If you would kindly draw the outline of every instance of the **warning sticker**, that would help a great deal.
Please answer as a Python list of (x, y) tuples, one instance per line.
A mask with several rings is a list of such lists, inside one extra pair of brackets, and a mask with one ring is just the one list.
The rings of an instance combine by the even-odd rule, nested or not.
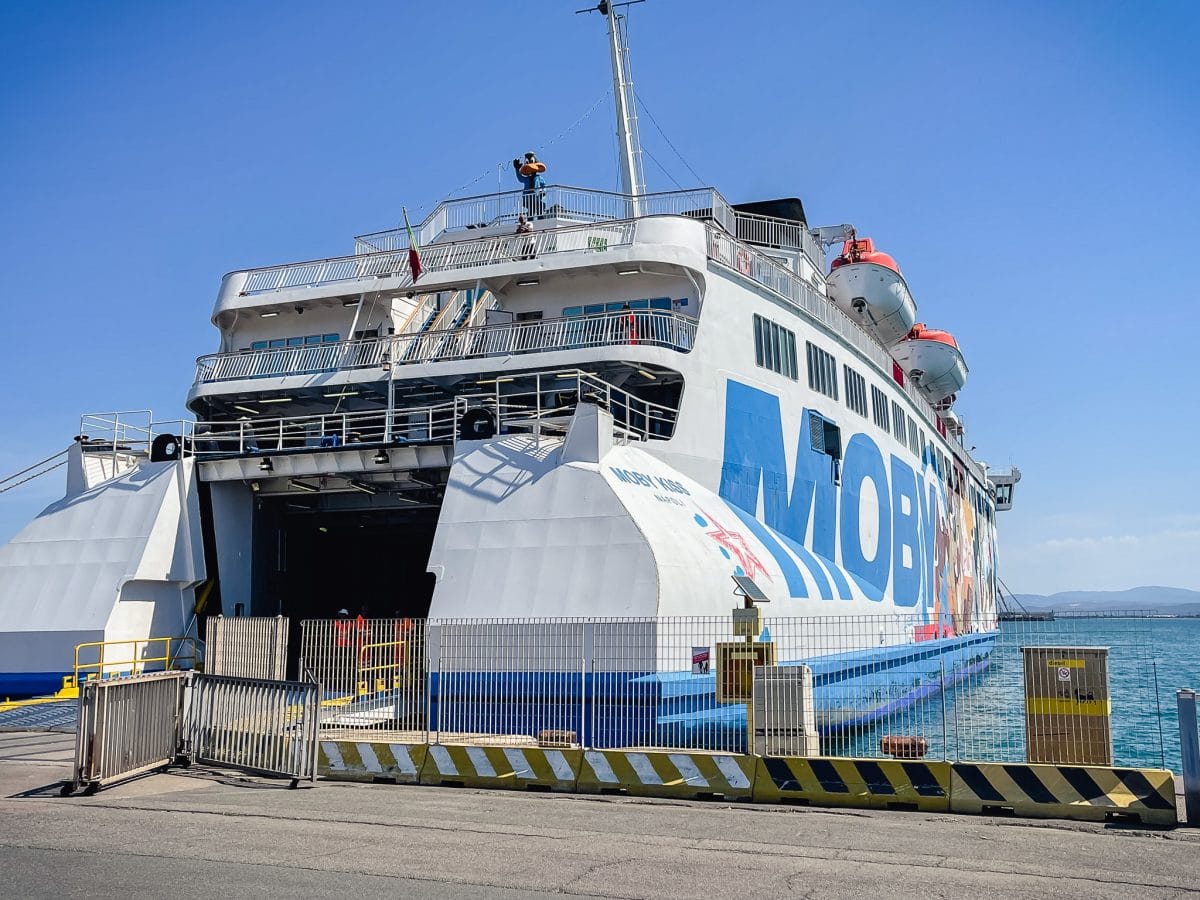
[(1060, 666), (1057, 670), (1057, 676), (1059, 681), (1065, 682), (1071, 680), (1071, 669), (1066, 666)]

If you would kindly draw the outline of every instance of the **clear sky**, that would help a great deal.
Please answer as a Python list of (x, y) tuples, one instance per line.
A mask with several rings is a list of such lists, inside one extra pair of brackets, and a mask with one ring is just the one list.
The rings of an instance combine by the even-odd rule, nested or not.
[[(978, 458), (1024, 471), (1016, 510), (1001, 516), (1001, 575), (1017, 593), (1162, 584), (1200, 590), (1200, 496), (1194, 459), (1200, 438), (1197, 362), (1200, 171), (1200, 11), (1194, 2), (818, 3), (651, 0), (630, 9), (636, 88), (659, 125), (701, 179), (736, 201), (800, 195), (813, 225), (851, 222), (901, 262), (925, 321), (956, 333), (972, 372), (959, 404)], [(0, 477), (60, 449), (77, 433), (79, 412), (151, 407), (163, 418), (181, 415), (195, 357), (218, 347), (208, 318), (221, 275), (231, 269), (352, 252), (352, 235), (395, 225), (406, 203), (417, 219), (448, 193), (494, 191), (497, 165), (528, 149), (541, 149), (551, 181), (600, 188), (616, 187), (611, 107), (605, 32), (601, 17), (572, 14), (588, 0), (393, 2), (8, 2), (0, 3), (0, 293), (8, 337), (0, 373)], [(0, 496), (0, 542), (62, 492), (61, 471)], [(654, 125), (642, 118), (651, 189), (697, 183)]]

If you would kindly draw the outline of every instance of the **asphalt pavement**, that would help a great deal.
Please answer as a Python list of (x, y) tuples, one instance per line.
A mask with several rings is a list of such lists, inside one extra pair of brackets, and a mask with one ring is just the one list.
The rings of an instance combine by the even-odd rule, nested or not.
[(558, 895), (613, 898), (950, 897), (1018, 897), (1156, 898), (1200, 895), (1200, 830), (1173, 830), (898, 812), (835, 811), (811, 808), (320, 782), (294, 791), (278, 781), (198, 768), (156, 774), (105, 789), (95, 796), (59, 797), (58, 785), (69, 772), (73, 735), (20, 732), (0, 734), (0, 895), (15, 897), (343, 897), (518, 898)]

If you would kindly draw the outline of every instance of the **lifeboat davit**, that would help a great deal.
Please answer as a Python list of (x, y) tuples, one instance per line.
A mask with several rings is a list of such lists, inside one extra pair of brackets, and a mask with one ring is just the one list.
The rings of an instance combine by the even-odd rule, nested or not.
[(949, 397), (962, 388), (966, 381), (968, 371), (963, 355), (954, 338), (949, 332), (929, 328), (919, 323), (913, 326), (908, 334), (890, 348), (893, 358), (899, 363), (910, 380), (935, 404)]
[(889, 255), (876, 250), (870, 238), (848, 240), (844, 243), (841, 255), (833, 261), (827, 283), (828, 294), (837, 306), (876, 335), (884, 344), (889, 345), (903, 338), (915, 323), (916, 305), (894, 259)]

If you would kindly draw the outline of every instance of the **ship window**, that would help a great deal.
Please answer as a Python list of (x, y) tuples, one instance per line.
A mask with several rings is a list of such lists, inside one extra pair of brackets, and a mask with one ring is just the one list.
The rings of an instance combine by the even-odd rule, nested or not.
[(269, 348), (283, 348), (285, 345), (285, 341), (282, 339), (272, 339), (269, 343)]
[(319, 345), (322, 341), (322, 337), (319, 335), (312, 336), (308, 336), (304, 337), (303, 342), (306, 346), (313, 345)]
[(865, 378), (847, 365), (844, 369), (845, 388), (847, 405), (854, 411), (865, 418), (868, 414), (867, 407), (867, 399)]
[(539, 310), (535, 311), (520, 312), (516, 314), (516, 321), (520, 322), (539, 321), (542, 317), (542, 311)]
[(304, 343), (304, 337), (294, 337), (286, 339), (286, 346), (291, 347), (302, 346)]
[(838, 399), (838, 388), (836, 376), (836, 362), (833, 355), (811, 343), (806, 341), (808, 372), (808, 379), (810, 387), (836, 400)]
[(629, 305), (632, 310), (645, 310), (650, 308), (650, 301), (647, 299), (631, 300)]
[(892, 400), (892, 433), (902, 444), (906, 443), (907, 438), (904, 412), (898, 403)]
[(604, 304), (590, 304), (584, 306), (583, 311), (585, 315), (601, 314), (605, 312), (605, 308)]
[(583, 312), (583, 307), (579, 306), (574, 306), (572, 307), (567, 307), (562, 310), (562, 315), (565, 317), (581, 316)]
[(872, 385), (871, 390), (873, 417), (875, 424), (886, 431), (889, 430), (888, 400), (882, 391), (877, 387)]
[(339, 340), (339, 335), (335, 333), (331, 333), (329, 334), (324, 334), (322, 337), (322, 343), (337, 343)]
[(756, 364), (776, 372), (794, 380), (798, 378), (795, 337), (794, 333), (760, 316), (754, 315), (755, 354)]
[(649, 306), (651, 309), (671, 311), (672, 307), (672, 302), (670, 297), (662, 297), (660, 298), (653, 298), (649, 300)]
[(268, 342), (264, 340), (254, 341), (250, 346), (250, 350), (259, 350), (266, 349), (268, 345)]

